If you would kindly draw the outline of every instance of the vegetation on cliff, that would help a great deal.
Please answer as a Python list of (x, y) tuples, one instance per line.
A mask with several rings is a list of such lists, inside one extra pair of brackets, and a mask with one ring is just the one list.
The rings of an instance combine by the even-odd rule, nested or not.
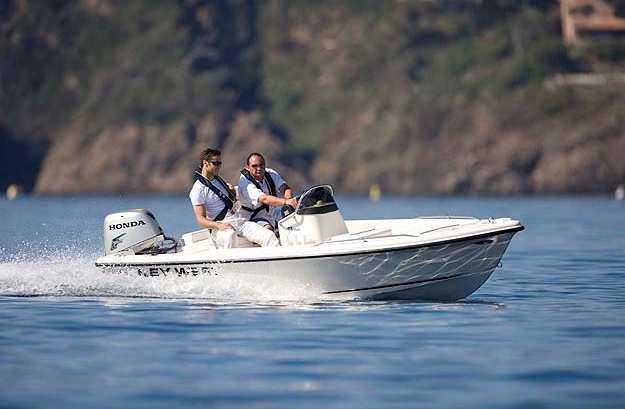
[[(15, 182), (42, 193), (186, 192), (189, 175), (201, 147), (220, 147), (228, 159), (226, 175), (233, 180), (249, 150), (260, 150), (299, 184), (329, 182), (343, 192), (364, 193), (373, 182), (393, 194), (503, 194), (608, 192), (625, 178), (625, 165), (615, 153), (625, 148), (624, 86), (591, 87), (552, 86), (555, 74), (622, 72), (625, 67), (625, 39), (599, 37), (574, 48), (564, 46), (560, 34), (559, 9), (557, 0), (393, 1), (180, 0), (176, 1), (60, 0), (52, 1), (7, 1), (0, 4), (0, 145), (1, 149), (0, 188)], [(625, 8), (623, 2), (613, 2), (620, 14)]]

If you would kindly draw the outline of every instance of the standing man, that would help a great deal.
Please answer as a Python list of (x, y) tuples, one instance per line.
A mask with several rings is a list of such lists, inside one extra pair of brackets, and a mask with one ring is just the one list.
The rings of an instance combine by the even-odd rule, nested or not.
[(218, 176), (222, 163), (220, 150), (208, 148), (201, 152), (200, 159), (200, 168), (196, 173), (196, 180), (191, 189), (189, 195), (197, 222), (204, 228), (212, 230), (212, 234), (220, 248), (233, 248), (237, 233), (254, 243), (264, 246), (278, 246), (279, 242), (273, 233), (252, 222), (247, 221), (239, 216), (236, 211), (239, 205), (236, 201), (233, 187)]
[[(238, 188), (239, 198), (242, 208), (242, 216), (272, 231), (277, 227), (277, 221), (282, 218), (281, 211), (282, 206), (288, 205), (294, 208), (297, 206), (297, 201), (292, 196), (292, 190), (278, 173), (272, 169), (266, 167), (266, 163), (264, 157), (259, 153), (251, 153), (247, 159), (247, 165), (241, 172)], [(284, 196), (278, 197), (278, 192)]]

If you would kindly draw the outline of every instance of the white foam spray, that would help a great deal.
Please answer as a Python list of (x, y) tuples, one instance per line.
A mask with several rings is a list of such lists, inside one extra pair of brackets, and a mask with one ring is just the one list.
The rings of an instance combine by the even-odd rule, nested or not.
[(314, 299), (317, 292), (304, 283), (286, 283), (282, 280), (244, 275), (245, 279), (219, 275), (188, 277), (169, 276), (149, 277), (125, 274), (105, 273), (95, 266), (94, 262), (99, 254), (81, 254), (71, 247), (63, 250), (47, 251), (37, 254), (30, 252), (0, 259), (0, 295), (19, 296), (49, 296), (100, 297), (127, 297), (185, 299), (204, 299), (228, 301), (293, 301)]

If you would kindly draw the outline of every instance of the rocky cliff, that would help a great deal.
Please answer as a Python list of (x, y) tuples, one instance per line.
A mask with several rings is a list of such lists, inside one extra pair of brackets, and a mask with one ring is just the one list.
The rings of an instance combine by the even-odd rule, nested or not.
[(179, 0), (170, 2), (86, 0), (49, 3), (10, 0), (0, 7), (0, 73), (4, 81), (0, 101), (0, 187), (17, 182), (39, 194), (187, 193), (200, 150), (217, 146), (224, 152), (224, 177), (234, 181), (249, 152), (261, 151), (298, 191), (312, 183), (332, 183), (340, 193), (366, 194), (372, 184), (380, 184), (383, 193), (405, 195), (453, 194), (496, 195), (583, 193), (608, 193), (625, 180), (625, 164), (619, 153), (625, 151), (625, 84), (613, 80), (593, 85), (568, 85), (552, 81), (559, 74), (619, 72), (625, 68), (625, 40), (614, 38), (588, 40), (586, 47), (566, 48), (560, 39), (557, 1), (410, 2), (250, 1)]

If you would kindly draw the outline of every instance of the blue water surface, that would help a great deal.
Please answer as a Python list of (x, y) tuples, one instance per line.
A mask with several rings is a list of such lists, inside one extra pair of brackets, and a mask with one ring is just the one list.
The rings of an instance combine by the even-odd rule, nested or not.
[(93, 264), (102, 251), (102, 222), (108, 212), (141, 207), (153, 211), (167, 234), (177, 236), (197, 228), (187, 197), (95, 197), (49, 198), (23, 197), (13, 201), (0, 200), (0, 408), (387, 408), (625, 408), (625, 203), (603, 198), (421, 198), (409, 199), (387, 198), (375, 203), (362, 198), (338, 197), (339, 205), (346, 219), (414, 217), (420, 215), (469, 215), (481, 217), (511, 217), (522, 221), (527, 229), (515, 236), (499, 268), (482, 288), (464, 301), (451, 303), (335, 301), (313, 299), (304, 289), (286, 288), (278, 283), (227, 282), (217, 286), (201, 277), (173, 280), (101, 274)]

